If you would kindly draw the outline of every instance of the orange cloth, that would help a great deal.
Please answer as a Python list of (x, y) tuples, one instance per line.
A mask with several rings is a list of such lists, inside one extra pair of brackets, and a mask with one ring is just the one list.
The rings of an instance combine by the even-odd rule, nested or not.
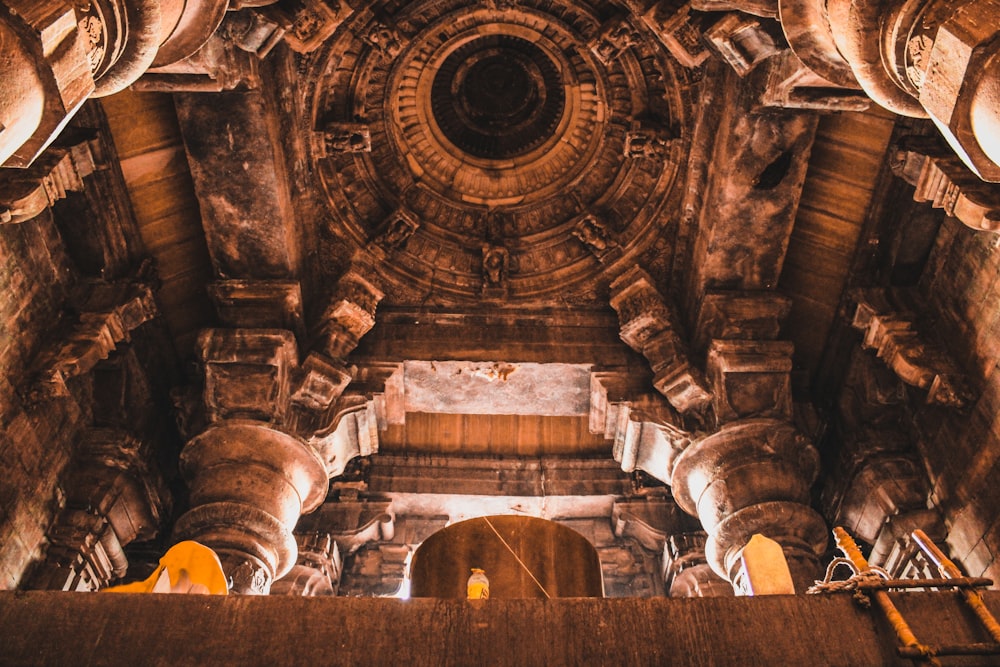
[(194, 541), (183, 541), (171, 547), (160, 560), (158, 567), (146, 580), (103, 589), (108, 592), (129, 593), (178, 593), (228, 595), (227, 581), (220, 562), (216, 554), (212, 549)]

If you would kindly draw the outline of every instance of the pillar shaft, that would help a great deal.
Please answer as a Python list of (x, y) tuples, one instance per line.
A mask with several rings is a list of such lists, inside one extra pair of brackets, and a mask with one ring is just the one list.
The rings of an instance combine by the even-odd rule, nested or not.
[(755, 533), (760, 533), (782, 544), (798, 588), (814, 579), (818, 568), (818, 556), (824, 551), (827, 540), (826, 526), (821, 516), (809, 507), (809, 488), (818, 471), (818, 456), (815, 448), (788, 423), (769, 419), (747, 419), (726, 424), (717, 432), (693, 443), (678, 457), (671, 478), (674, 497), (683, 509), (699, 518), (708, 535), (705, 551), (707, 561), (716, 573), (736, 583), (741, 551)]
[(300, 441), (261, 422), (231, 420), (217, 423), (189, 442), (181, 457), (182, 471), (190, 487), (192, 509), (178, 520), (175, 531), (179, 539), (194, 539), (216, 549), (236, 593), (267, 593), (272, 581), (288, 572), (295, 563), (297, 548), (292, 531), (301, 514), (313, 510), (326, 496), (327, 474), (323, 463), (315, 453)]

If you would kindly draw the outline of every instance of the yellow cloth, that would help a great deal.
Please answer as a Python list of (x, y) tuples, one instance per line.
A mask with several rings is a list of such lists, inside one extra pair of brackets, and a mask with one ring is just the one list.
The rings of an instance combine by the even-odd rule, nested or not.
[(171, 547), (160, 560), (158, 567), (146, 580), (103, 589), (108, 592), (131, 593), (196, 593), (222, 595), (228, 595), (227, 581), (218, 557), (212, 549), (194, 541), (183, 541)]

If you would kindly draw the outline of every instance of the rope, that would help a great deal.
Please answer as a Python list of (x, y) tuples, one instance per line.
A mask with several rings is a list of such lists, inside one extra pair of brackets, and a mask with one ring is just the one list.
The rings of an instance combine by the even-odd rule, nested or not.
[[(840, 557), (833, 560), (829, 565), (822, 581), (816, 581), (814, 586), (807, 589), (806, 594), (820, 594), (853, 591), (855, 599), (866, 607), (871, 602), (860, 586), (863, 583), (871, 583), (890, 579), (888, 573), (882, 568), (874, 566), (863, 572), (859, 571), (850, 559)], [(848, 567), (853, 574), (847, 580), (831, 580), (835, 571), (841, 565)]]
[(506, 541), (500, 534), (489, 519), (488, 517), (482, 517), (483, 519), (502, 543), (539, 588), (543, 593), (547, 599), (551, 599), (551, 597), (546, 590)]

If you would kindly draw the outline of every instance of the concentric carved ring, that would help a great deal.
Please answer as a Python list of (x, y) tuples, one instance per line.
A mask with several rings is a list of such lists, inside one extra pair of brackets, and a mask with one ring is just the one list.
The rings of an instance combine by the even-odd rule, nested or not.
[(604, 89), (592, 60), (567, 30), (541, 32), (525, 14), (498, 22), (495, 13), (483, 10), (428, 30), (418, 49), (411, 49), (398, 67), (392, 89), (406, 91), (390, 101), (393, 118), (401, 132), (393, 135), (400, 153), (408, 156), (414, 175), (448, 198), (469, 203), (491, 205), (520, 204), (541, 198), (569, 185), (592, 160), (603, 139), (605, 118)]

